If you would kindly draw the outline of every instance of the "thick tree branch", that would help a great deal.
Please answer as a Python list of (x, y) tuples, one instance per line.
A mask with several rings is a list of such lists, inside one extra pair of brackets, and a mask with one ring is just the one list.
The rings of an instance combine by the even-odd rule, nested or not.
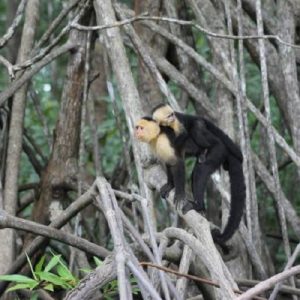
[(0, 209), (0, 228), (11, 228), (20, 230), (28, 232), (48, 238), (56, 240), (77, 248), (93, 255), (101, 257), (105, 257), (111, 253), (109, 251), (102, 247), (92, 243), (87, 240), (73, 235), (63, 231), (34, 222), (15, 217), (8, 214), (4, 211)]

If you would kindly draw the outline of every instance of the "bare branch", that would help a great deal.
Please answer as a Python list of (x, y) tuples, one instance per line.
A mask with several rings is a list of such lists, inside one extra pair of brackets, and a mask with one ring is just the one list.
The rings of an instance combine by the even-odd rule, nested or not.
[(15, 217), (8, 214), (4, 211), (0, 209), (0, 228), (11, 228), (25, 231), (63, 242), (64, 243), (96, 256), (105, 257), (111, 252), (102, 247), (92, 243), (87, 240), (53, 228), (34, 222)]
[(244, 36), (221, 34), (217, 34), (208, 30), (201, 26), (197, 23), (193, 21), (188, 21), (171, 18), (166, 17), (148, 16), (144, 14), (134, 17), (122, 21), (111, 23), (113, 24), (108, 24), (97, 26), (85, 26), (78, 24), (75, 22), (72, 23), (71, 26), (79, 30), (102, 30), (110, 28), (119, 27), (138, 21), (142, 20), (157, 21), (162, 21), (166, 22), (173, 23), (185, 26), (192, 26), (211, 37), (217, 38), (237, 40), (258, 39), (258, 40), (269, 39), (275, 39), (278, 43), (298, 49), (300, 49), (300, 46), (290, 43), (286, 42), (276, 35), (250, 35)]
[[(68, 23), (61, 31), (58, 36), (55, 37), (48, 45), (48, 46), (40, 50), (37, 55), (36, 55), (25, 61), (15, 65), (14, 67), (14, 71), (29, 67), (36, 62), (40, 60), (56, 46), (63, 36), (67, 34), (71, 29), (70, 23)], [(88, 7), (89, 7), (89, 1), (87, 1), (84, 5), (79, 11), (77, 15), (74, 18), (74, 20), (78, 21), (83, 15)]]
[(65, 18), (70, 11), (82, 0), (72, 0), (72, 1), (67, 7), (63, 8), (63, 9), (60, 13), (53, 21), (40, 39), (35, 46), (33, 50), (34, 51), (35, 51), (39, 48), (48, 40), (52, 33)]
[(40, 61), (33, 65), (31, 69), (27, 70), (5, 90), (1, 93), (0, 94), (0, 106), (2, 106), (6, 100), (10, 97), (23, 85), (35, 75), (38, 71), (51, 62), (59, 56), (77, 47), (77, 45), (76, 44), (67, 42), (67, 43), (62, 46), (59, 47), (54, 49)]
[[(288, 270), (293, 265), (299, 254), (300, 250), (300, 244), (298, 244), (294, 251), (292, 255), (289, 259), (284, 269), (284, 271)], [(269, 296), (269, 300), (275, 300), (282, 284), (280, 281), (279, 283), (277, 283), (270, 297)]]
[[(220, 288), (220, 284), (211, 280), (192, 275), (179, 272), (169, 268), (157, 265), (147, 262), (140, 262), (140, 265), (150, 267), (156, 268), (165, 272), (167, 272), (181, 277), (185, 277), (186, 278), (194, 281), (199, 282), (210, 285), (215, 287)], [(239, 290), (234, 289), (233, 291), (238, 294), (241, 294), (244, 293)], [(252, 299), (263, 300), (267, 298), (258, 297), (255, 297)]]
[(6, 32), (2, 38), (0, 38), (0, 48), (1, 48), (11, 39), (15, 32), (15, 30), (18, 26), (19, 25), (22, 18), (23, 12), (24, 12), (27, 1), (28, 0), (22, 0), (19, 5), (14, 19), (13, 22)]
[(235, 299), (238, 300), (249, 300), (253, 297), (262, 293), (268, 290), (273, 287), (276, 283), (283, 281), (288, 278), (292, 276), (296, 275), (300, 273), (300, 266), (296, 266), (286, 271), (284, 271), (273, 276), (266, 280), (261, 282), (251, 289), (250, 289), (246, 292), (237, 298)]

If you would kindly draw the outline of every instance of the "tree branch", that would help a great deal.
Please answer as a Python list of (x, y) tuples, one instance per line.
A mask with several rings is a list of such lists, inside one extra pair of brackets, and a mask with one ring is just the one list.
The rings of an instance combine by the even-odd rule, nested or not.
[(238, 300), (248, 300), (257, 295), (262, 293), (267, 290), (268, 290), (273, 287), (276, 283), (283, 281), (288, 278), (292, 276), (296, 275), (300, 273), (300, 266), (297, 266), (285, 271), (277, 274), (264, 281), (261, 282), (251, 289), (250, 289), (246, 292), (237, 298), (235, 299)]
[(27, 0), (22, 0), (19, 4), (15, 17), (12, 24), (11, 25), (8, 29), (7, 31), (0, 40), (0, 48), (1, 48), (11, 39), (15, 32), (15, 30), (18, 26), (19, 25), (22, 18), (22, 16), (26, 6)]
[(10, 215), (3, 210), (0, 210), (0, 228), (11, 228), (20, 230), (43, 236), (47, 238), (54, 239), (77, 248), (81, 250), (96, 256), (105, 257), (111, 253), (104, 248), (88, 241), (84, 239), (51, 227), (47, 226), (34, 222), (26, 220), (16, 217)]

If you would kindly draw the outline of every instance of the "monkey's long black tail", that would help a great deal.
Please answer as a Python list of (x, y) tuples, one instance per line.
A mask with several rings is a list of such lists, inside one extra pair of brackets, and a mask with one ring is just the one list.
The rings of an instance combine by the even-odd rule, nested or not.
[(228, 162), (229, 168), (228, 170), (230, 179), (231, 199), (230, 209), (229, 216), (228, 220), (223, 232), (221, 233), (217, 228), (212, 231), (213, 240), (220, 245), (224, 244), (227, 240), (231, 238), (234, 233), (237, 229), (242, 218), (245, 204), (246, 190), (242, 164), (237, 158), (232, 155), (228, 156)]

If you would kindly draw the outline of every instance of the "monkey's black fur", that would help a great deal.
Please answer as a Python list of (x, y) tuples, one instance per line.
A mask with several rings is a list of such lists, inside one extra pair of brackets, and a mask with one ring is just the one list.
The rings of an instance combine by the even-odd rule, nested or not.
[[(201, 211), (205, 209), (204, 202), (204, 194), (208, 179), (212, 173), (218, 169), (222, 165), (224, 169), (228, 171), (230, 179), (231, 199), (230, 211), (228, 221), (222, 234), (218, 229), (212, 231), (214, 241), (220, 244), (231, 238), (238, 227), (243, 215), (246, 193), (242, 166), (243, 156), (238, 146), (222, 130), (212, 123), (204, 118), (196, 116), (175, 112), (175, 115), (179, 122), (183, 125), (183, 129), (179, 135), (170, 134), (166, 131), (173, 147), (182, 155), (194, 156), (198, 158), (205, 153), (205, 157), (204, 161), (197, 160), (194, 167), (192, 175), (192, 188), (194, 199), (194, 210)], [(168, 183), (164, 192), (165, 196), (172, 188), (175, 184), (168, 175)], [(176, 177), (184, 177), (184, 168), (183, 173), (179, 172), (173, 175), (173, 180), (176, 180)], [(153, 110), (154, 111), (165, 105), (160, 105)], [(160, 126), (162, 128), (167, 126)]]

